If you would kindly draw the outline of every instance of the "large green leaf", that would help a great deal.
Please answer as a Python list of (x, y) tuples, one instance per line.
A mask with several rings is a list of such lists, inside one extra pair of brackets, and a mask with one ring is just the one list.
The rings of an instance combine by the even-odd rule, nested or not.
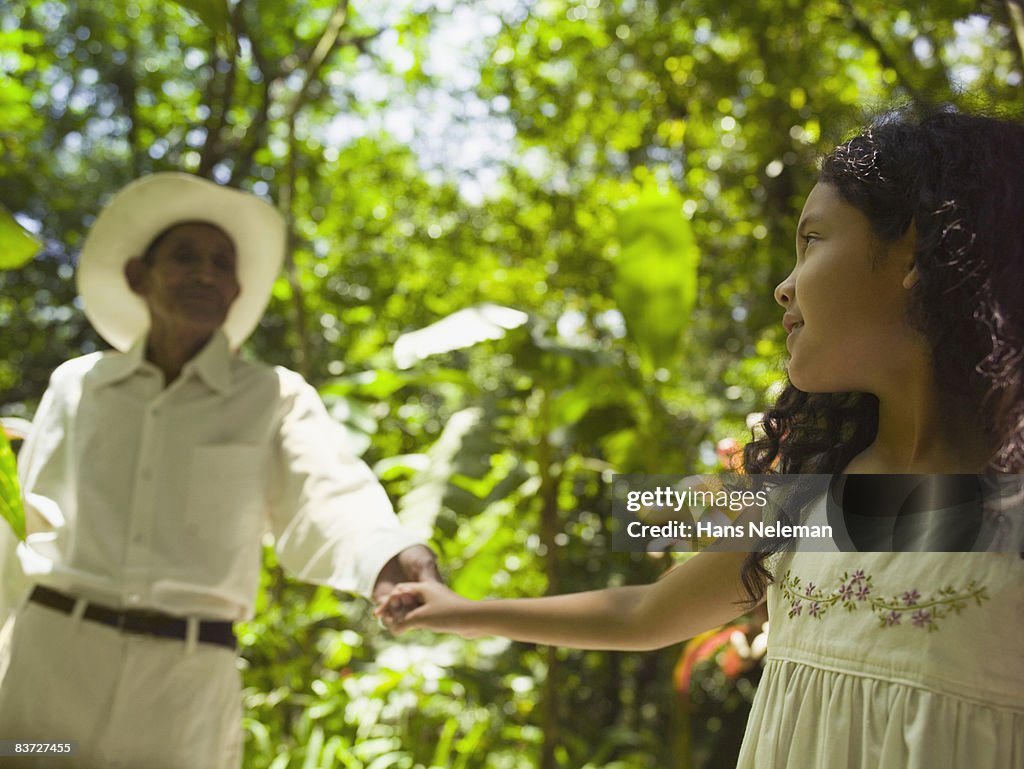
[(20, 267), (32, 259), (39, 250), (40, 245), (36, 238), (19, 225), (15, 219), (6, 211), (0, 208), (0, 269), (11, 269)]
[(656, 367), (666, 366), (676, 354), (689, 324), (696, 298), (699, 254), (689, 221), (683, 215), (681, 198), (676, 192), (664, 193), (649, 191), (635, 205), (620, 212), (618, 219), (618, 236), (621, 246), (617, 267), (617, 279), (614, 292), (630, 336), (637, 344), (646, 361)]
[(26, 528), (25, 517), (17, 475), (15, 457), (5, 433), (0, 429), (0, 514), (8, 523), (19, 538), (23, 540), (26, 535)]

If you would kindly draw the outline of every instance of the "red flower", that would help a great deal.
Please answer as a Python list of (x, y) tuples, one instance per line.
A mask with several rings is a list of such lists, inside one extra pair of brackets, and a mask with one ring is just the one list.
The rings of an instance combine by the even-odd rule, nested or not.
[[(675, 688), (684, 699), (688, 699), (693, 669), (700, 662), (712, 658), (723, 647), (727, 647), (719, 663), (727, 676), (734, 677), (742, 671), (742, 666), (744, 662), (730, 642), (731, 634), (737, 630), (747, 634), (751, 629), (746, 625), (730, 625), (696, 636), (687, 643), (677, 663), (673, 676)], [(737, 670), (736, 664), (741, 665)]]

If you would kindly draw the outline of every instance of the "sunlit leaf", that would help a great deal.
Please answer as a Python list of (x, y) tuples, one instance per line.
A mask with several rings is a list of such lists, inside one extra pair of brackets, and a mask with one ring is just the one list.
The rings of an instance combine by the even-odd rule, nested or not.
[(490, 304), (484, 304), (457, 311), (439, 321), (419, 330), (404, 334), (395, 342), (393, 356), (399, 368), (405, 369), (430, 356), (468, 347), (486, 340), (495, 340), (504, 337), (506, 331), (523, 325), (530, 319), (527, 314), (511, 308)]
[(18, 483), (15, 457), (7, 438), (6, 433), (0, 431), (0, 515), (11, 527), (19, 539), (24, 540), (26, 535), (26, 524), (19, 483)]
[(40, 249), (40, 244), (34, 236), (29, 233), (7, 212), (0, 207), (0, 269), (12, 269), (20, 267), (30, 261)]

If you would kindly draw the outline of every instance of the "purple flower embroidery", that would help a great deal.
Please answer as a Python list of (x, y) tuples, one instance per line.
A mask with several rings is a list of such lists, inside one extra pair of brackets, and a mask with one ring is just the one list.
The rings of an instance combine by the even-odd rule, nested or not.
[(909, 616), (914, 626), (932, 631), (938, 629), (941, 620), (951, 613), (959, 613), (967, 606), (966, 599), (972, 599), (979, 605), (988, 598), (984, 587), (979, 587), (973, 580), (960, 592), (950, 584), (926, 598), (915, 588), (883, 598), (873, 598), (872, 578), (865, 575), (864, 570), (859, 569), (850, 574), (845, 572), (837, 587), (823, 590), (811, 581), (802, 587), (799, 579), (787, 571), (781, 586), (786, 599), (791, 601), (788, 618), (802, 617), (804, 605), (808, 608), (807, 616), (813, 618), (823, 617), (830, 606), (841, 599), (845, 611), (856, 612), (861, 608), (858, 603), (865, 603), (880, 621), (882, 628), (900, 626), (905, 615)]
[(924, 627), (930, 625), (932, 621), (930, 612), (920, 609), (912, 615), (912, 621), (915, 626), (920, 627)]

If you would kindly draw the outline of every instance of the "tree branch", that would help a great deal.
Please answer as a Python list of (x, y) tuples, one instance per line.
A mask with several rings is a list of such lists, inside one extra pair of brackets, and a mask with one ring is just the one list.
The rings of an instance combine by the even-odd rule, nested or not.
[(841, 5), (846, 11), (854, 32), (876, 50), (883, 66), (893, 70), (901, 84), (910, 94), (914, 102), (921, 104), (929, 101), (926, 96), (914, 83), (912, 79), (901, 64), (897, 62), (871, 30), (870, 25), (858, 15), (849, 0), (841, 0)]
[(257, 113), (251, 120), (249, 126), (250, 130), (246, 132), (243, 139), (233, 142), (232, 148), (236, 151), (236, 162), (232, 168), (230, 184), (236, 179), (242, 179), (252, 176), (255, 154), (266, 143), (269, 133), (269, 113), (271, 101), (271, 81), (264, 71), (261, 86), (261, 99)]
[(320, 70), (327, 59), (336, 47), (340, 39), (341, 32), (347, 21), (348, 0), (340, 0), (337, 8), (328, 21), (326, 26), (305, 64), (303, 82), (299, 91), (296, 95), (288, 115), (289, 125), (293, 125), (295, 117), (304, 105), (311, 84), (318, 79)]
[[(547, 579), (546, 595), (554, 595), (562, 592), (558, 561), (557, 535), (560, 530), (558, 492), (560, 478), (555, 466), (554, 448), (549, 440), (550, 424), (550, 403), (549, 392), (541, 392), (539, 412), (539, 440), (537, 459), (541, 476), (540, 490), (541, 506), (540, 538), (545, 551), (544, 560)], [(540, 769), (554, 769), (557, 765), (555, 749), (559, 743), (560, 665), (556, 647), (548, 646), (545, 655), (547, 669), (541, 704), (541, 726), (543, 737), (540, 760)]]
[[(206, 122), (206, 138), (202, 152), (198, 174), (204, 177), (211, 177), (214, 166), (222, 160), (226, 146), (223, 136), (227, 116), (232, 107), (236, 91), (236, 76), (239, 52), (238, 40), (239, 28), (238, 20), (240, 16), (242, 3), (238, 3), (233, 7), (229, 17), (232, 45), (228, 53), (228, 69), (222, 78), (218, 78), (218, 54), (217, 35), (214, 34), (211, 46), (211, 59), (213, 70), (207, 103), (210, 109), (210, 114)], [(215, 87), (219, 79), (220, 87)]]
[(286, 219), (288, 236), (285, 267), (292, 294), (295, 326), (298, 340), (294, 353), (295, 367), (309, 380), (311, 372), (312, 356), (308, 334), (304, 296), (294, 260), (295, 239), (293, 205), (295, 195), (297, 143), (295, 132), (296, 117), (308, 99), (310, 86), (319, 76), (320, 70), (339, 42), (341, 32), (347, 22), (348, 0), (341, 0), (329, 20), (305, 64), (303, 81), (287, 114), (288, 151), (285, 183), (280, 190), (279, 207)]
[[(135, 75), (137, 62), (138, 48), (134, 37), (130, 34), (125, 34), (127, 42), (125, 49), (126, 62), (122, 66), (112, 67), (105, 73), (115, 87), (123, 110), (128, 121), (127, 140), (129, 144), (133, 178), (140, 176), (143, 170), (141, 161), (144, 151), (140, 146), (139, 136), (138, 81)], [(91, 11), (84, 11), (83, 21), (88, 29), (97, 29), (103, 22)]]
[(134, 65), (137, 55), (137, 48), (134, 40), (129, 34), (126, 54), (128, 65), (121, 68), (117, 75), (112, 78), (116, 84), (122, 99), (122, 104), (127, 113), (129, 124), (127, 138), (131, 152), (134, 178), (142, 175), (140, 159), (142, 152), (139, 140), (139, 116), (137, 95), (138, 85), (134, 75)]
[(249, 31), (247, 19), (243, 12), (244, 3), (237, 3), (238, 14), (232, 18), (237, 27), (237, 40), (244, 36), (248, 41), (254, 62), (261, 75), (260, 100), (258, 109), (243, 137), (233, 142), (232, 148), (236, 153), (237, 160), (231, 172), (231, 184), (235, 179), (251, 177), (256, 152), (266, 143), (269, 133), (269, 116), (272, 99), (272, 89), (274, 81), (280, 73), (264, 55), (259, 45), (259, 40)]
[(380, 36), (385, 31), (383, 28), (369, 34), (340, 38), (339, 45), (344, 46), (351, 46), (357, 49), (361, 54), (368, 55), (372, 55), (372, 53), (368, 48), (367, 44)]
[(1005, 2), (1017, 46), (1018, 60), (1022, 67), (1024, 67), (1024, 2), (1021, 0), (1005, 0)]

